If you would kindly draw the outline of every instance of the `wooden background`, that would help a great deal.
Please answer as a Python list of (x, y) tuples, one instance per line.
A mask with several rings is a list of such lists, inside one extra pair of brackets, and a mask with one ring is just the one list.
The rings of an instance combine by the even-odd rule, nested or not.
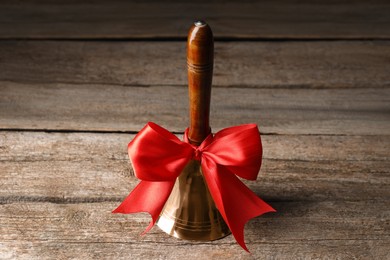
[[(282, 1), (198, 1), (192, 3), (175, 1), (43, 1), (20, 1), (2, 0), (0, 4), (0, 259), (320, 259), (390, 259), (390, 1)], [(216, 40), (211, 122), (214, 131), (237, 124), (253, 122), (259, 124), (264, 146), (263, 166), (257, 181), (245, 183), (258, 195), (277, 209), (277, 213), (264, 215), (249, 222), (245, 227), (246, 242), (252, 254), (245, 253), (235, 242), (232, 236), (213, 242), (189, 242), (170, 237), (155, 227), (146, 236), (139, 236), (150, 220), (148, 214), (120, 215), (110, 213), (139, 181), (134, 177), (126, 152), (127, 144), (147, 121), (154, 121), (181, 136), (188, 123), (185, 48), (186, 34), (192, 22), (198, 18), (205, 19), (213, 29)]]

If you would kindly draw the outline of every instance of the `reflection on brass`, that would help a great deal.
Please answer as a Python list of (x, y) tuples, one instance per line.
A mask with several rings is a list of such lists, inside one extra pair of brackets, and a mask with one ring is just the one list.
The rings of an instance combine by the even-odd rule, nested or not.
[(230, 233), (230, 231), (216, 207), (205, 182), (199, 161), (191, 160), (177, 179), (171, 194), (164, 207), (157, 224), (162, 230), (172, 236), (183, 239), (192, 240), (201, 240), (206, 241), (215, 240), (224, 237)]

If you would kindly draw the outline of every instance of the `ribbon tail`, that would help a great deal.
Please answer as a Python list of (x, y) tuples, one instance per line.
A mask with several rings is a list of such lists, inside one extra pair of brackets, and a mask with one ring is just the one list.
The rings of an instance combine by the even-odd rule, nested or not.
[(206, 181), (217, 207), (236, 240), (239, 245), (245, 250), (249, 252), (244, 240), (244, 228), (246, 223), (253, 218), (268, 212), (276, 212), (273, 208), (262, 200), (239, 180), (237, 176), (233, 174), (221, 166), (216, 164), (210, 160), (203, 160), (202, 166)]
[(166, 181), (168, 182), (157, 182), (141, 181), (134, 189), (125, 199), (112, 213), (122, 213), (124, 214), (142, 212), (147, 212), (151, 215), (152, 219), (149, 225), (143, 233), (144, 234), (148, 232), (154, 225), (158, 218), (174, 186), (174, 182)]

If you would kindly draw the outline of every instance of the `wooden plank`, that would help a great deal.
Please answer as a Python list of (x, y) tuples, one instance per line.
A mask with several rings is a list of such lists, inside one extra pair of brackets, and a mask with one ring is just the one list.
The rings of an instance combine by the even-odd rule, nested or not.
[[(144, 87), (121, 87), (109, 85), (25, 84), (7, 82), (0, 86), (0, 129), (30, 129), (84, 131), (138, 131), (149, 121), (155, 121), (171, 131), (183, 132), (188, 124), (188, 99), (187, 88), (166, 86)], [(247, 123), (258, 123), (262, 133), (293, 134), (331, 134), (364, 135), (388, 135), (390, 127), (389, 99), (390, 88), (369, 89), (298, 89), (214, 88), (212, 92), (211, 125), (215, 131), (229, 126)]]
[[(119, 203), (139, 181), (134, 176), (127, 155), (127, 143), (135, 136), (128, 134), (65, 133), (22, 132), (0, 132), (1, 155), (0, 162), (1, 183), (0, 187), (0, 203), (45, 201), (63, 203), (70, 203), (115, 201)], [(356, 201), (363, 200), (388, 201), (390, 197), (390, 165), (389, 158), (390, 136), (311, 136), (289, 135), (270, 135), (262, 137), (264, 149), (264, 161), (258, 180), (254, 182), (244, 182), (260, 196), (268, 201), (314, 201), (339, 200)]]
[(355, 202), (335, 201), (325, 202), (275, 202), (274, 206), (278, 209), (278, 213), (264, 216), (250, 221), (245, 228), (246, 241), (252, 254), (245, 253), (234, 241), (232, 236), (213, 242), (190, 242), (170, 237), (156, 227), (144, 237), (139, 236), (149, 221), (147, 214), (127, 215), (118, 215), (109, 213), (116, 203), (69, 204), (33, 203), (17, 203), (0, 205), (0, 252), (10, 258), (57, 259), (84, 258), (137, 259), (153, 258), (158, 259), (182, 259), (189, 256), (195, 259), (226, 259), (315, 258), (363, 258), (385, 259), (390, 256), (388, 250), (389, 244), (388, 221), (390, 214), (387, 202), (379, 201), (361, 201)]
[(287, 1), (283, 0), (273, 1), (223, 1), (199, 1), (195, 3), (178, 1), (163, 2), (159, 1), (149, 1), (145, 3), (138, 1), (69, 1), (54, 1), (37, 0), (20, 3), (13, 1), (2, 1), (0, 7), (0, 38), (7, 39), (107, 39), (178, 38), (185, 38), (190, 25), (194, 19), (201, 18), (209, 22), (213, 29), (217, 38), (266, 39), (374, 39), (390, 39), (390, 5), (388, 1), (351, 1), (347, 0), (339, 1)]
[[(390, 87), (390, 81), (390, 41), (332, 41), (288, 42), (222, 42), (215, 45), (215, 63), (213, 85), (227, 87), (274, 88), (353, 88)], [(108, 84), (124, 86), (177, 85), (185, 86), (187, 82), (185, 42), (110, 42), (78, 41), (74, 42), (64, 41), (0, 41), (0, 84), (5, 85), (4, 81), (36, 83)]]

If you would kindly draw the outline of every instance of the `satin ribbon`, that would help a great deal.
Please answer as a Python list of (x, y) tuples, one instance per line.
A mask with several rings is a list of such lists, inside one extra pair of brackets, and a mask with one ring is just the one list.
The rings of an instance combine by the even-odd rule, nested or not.
[(177, 178), (190, 160), (195, 159), (200, 161), (203, 174), (215, 204), (239, 245), (248, 252), (244, 239), (244, 227), (247, 221), (266, 212), (274, 212), (275, 210), (261, 199), (240, 181), (238, 177), (250, 180), (256, 180), (261, 165), (262, 155), (262, 148), (260, 134), (256, 124), (249, 124), (231, 127), (221, 130), (214, 135), (210, 134), (198, 147), (188, 143), (188, 128), (184, 135), (184, 141), (179, 140), (175, 135), (154, 123), (149, 122), (135, 137), (128, 145), (128, 152), (135, 174), (141, 181), (113, 213), (127, 213), (146, 212), (150, 213), (152, 220), (144, 233), (148, 232), (156, 222), (171, 192)]

